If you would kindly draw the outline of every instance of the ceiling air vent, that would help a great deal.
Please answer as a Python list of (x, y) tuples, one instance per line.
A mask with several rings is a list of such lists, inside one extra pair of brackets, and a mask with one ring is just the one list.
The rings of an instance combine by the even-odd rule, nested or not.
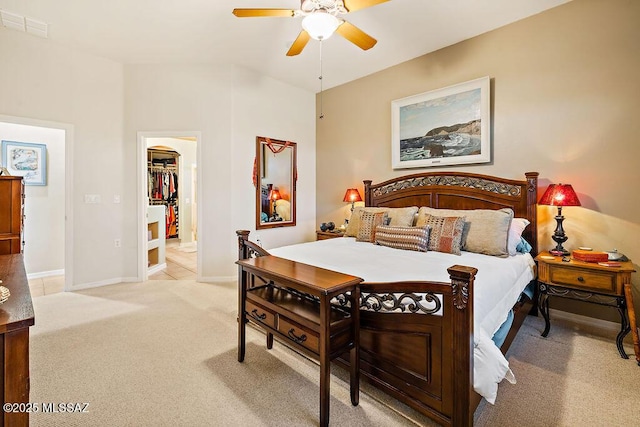
[(48, 38), (48, 24), (29, 18), (25, 18), (26, 26), (26, 32), (33, 35), (44, 38)]
[(1, 24), (7, 28), (23, 32), (26, 32), (33, 35), (44, 38), (48, 38), (48, 25), (47, 23), (30, 18), (25, 18), (24, 16), (2, 10), (0, 12)]
[(25, 21), (23, 16), (12, 13), (2, 10), (0, 10), (1, 22), (2, 20), (2, 25), (8, 28), (24, 32), (26, 32)]

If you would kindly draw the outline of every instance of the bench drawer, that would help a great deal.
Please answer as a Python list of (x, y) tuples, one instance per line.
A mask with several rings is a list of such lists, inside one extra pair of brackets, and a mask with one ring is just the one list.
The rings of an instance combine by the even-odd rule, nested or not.
[(316, 353), (319, 353), (319, 338), (318, 334), (291, 321), (283, 317), (280, 317), (278, 328), (279, 332), (286, 336), (292, 341), (297, 343)]
[(256, 322), (258, 322), (275, 329), (276, 325), (275, 318), (275, 314), (269, 310), (259, 305), (253, 303), (247, 300), (246, 303), (246, 313), (249, 318)]

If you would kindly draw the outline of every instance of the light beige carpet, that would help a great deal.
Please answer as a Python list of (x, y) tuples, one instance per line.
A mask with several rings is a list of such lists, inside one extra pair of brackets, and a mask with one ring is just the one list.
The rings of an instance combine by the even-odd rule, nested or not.
[[(270, 352), (265, 349), (263, 334), (249, 327), (245, 363), (237, 363), (236, 284), (216, 285), (177, 280), (116, 285), (74, 293), (62, 293), (35, 298), (36, 325), (31, 329), (31, 402), (87, 402), (88, 413), (36, 413), (31, 416), (31, 426), (297, 426), (318, 424), (319, 372), (317, 365), (277, 343)], [(529, 317), (508, 355), (519, 384), (502, 384), (496, 405), (482, 404), (476, 414), (476, 425), (489, 426), (526, 425), (530, 426), (637, 425), (640, 402), (635, 394), (640, 380), (640, 368), (631, 360), (620, 360), (610, 336), (603, 337), (574, 330), (571, 325), (554, 323), (549, 338), (540, 338), (541, 320)], [(432, 425), (428, 419), (364, 383), (358, 407), (351, 407), (347, 373), (337, 367), (332, 367), (331, 394), (331, 426), (377, 426)]]

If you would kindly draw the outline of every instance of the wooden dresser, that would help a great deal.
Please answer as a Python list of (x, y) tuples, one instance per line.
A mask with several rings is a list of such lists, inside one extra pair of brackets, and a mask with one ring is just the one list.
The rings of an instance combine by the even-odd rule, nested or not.
[(24, 191), (24, 186), (22, 177), (6, 176), (0, 176), (0, 255), (21, 253), (23, 245), (22, 239), (23, 219)]
[[(1, 285), (9, 289), (11, 294), (7, 301), (0, 305), (0, 394), (2, 398), (2, 403), (25, 404), (29, 402), (30, 381), (29, 376), (29, 327), (34, 325), (34, 312), (22, 254), (14, 254), (12, 255), (0, 255), (0, 275)], [(3, 411), (0, 426), (29, 426), (29, 413), (19, 408), (12, 412)]]

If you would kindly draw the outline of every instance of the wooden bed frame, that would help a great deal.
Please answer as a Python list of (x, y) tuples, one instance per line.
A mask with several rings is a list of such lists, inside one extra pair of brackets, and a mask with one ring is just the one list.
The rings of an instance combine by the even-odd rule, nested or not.
[[(473, 415), (481, 398), (473, 389), (473, 282), (477, 271), (474, 267), (454, 266), (448, 269), (452, 283), (430, 282), (362, 283), (360, 287), (362, 305), (373, 302), (374, 310), (360, 310), (360, 371), (363, 378), (392, 396), (443, 425), (468, 426), (473, 425)], [(429, 172), (404, 176), (376, 184), (369, 180), (364, 181), (365, 205), (375, 207), (429, 206), (435, 208), (462, 209), (489, 209), (512, 208), (516, 217), (526, 217), (531, 223), (522, 235), (532, 246), (532, 256), (537, 255), (537, 172), (527, 172), (525, 180), (521, 181), (476, 174), (449, 172)], [(532, 301), (525, 301), (514, 307), (514, 321), (501, 350), (506, 352), (527, 315), (532, 310)], [(239, 259), (265, 255), (269, 253), (248, 240), (248, 231), (239, 231)], [(442, 315), (420, 313), (420, 297), (416, 293), (442, 297)], [(404, 308), (402, 313), (386, 311), (384, 299)], [(348, 365), (348, 357), (338, 360), (341, 365)]]

